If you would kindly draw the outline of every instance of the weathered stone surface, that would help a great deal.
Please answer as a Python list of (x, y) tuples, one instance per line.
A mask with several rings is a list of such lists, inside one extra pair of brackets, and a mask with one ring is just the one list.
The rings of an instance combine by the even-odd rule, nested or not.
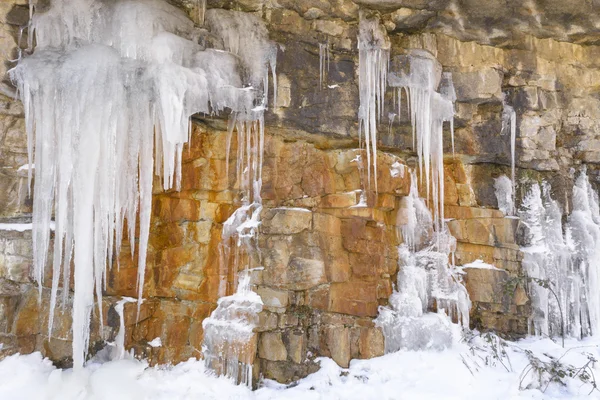
[(299, 329), (295, 329), (287, 332), (284, 337), (284, 341), (286, 344), (287, 353), (290, 360), (295, 363), (299, 364), (305, 361), (306, 357), (306, 337), (305, 332)]

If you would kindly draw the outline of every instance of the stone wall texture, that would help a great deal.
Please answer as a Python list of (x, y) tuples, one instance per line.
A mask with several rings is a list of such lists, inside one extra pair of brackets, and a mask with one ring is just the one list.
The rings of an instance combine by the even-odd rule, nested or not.
[[(551, 181), (556, 200), (568, 205), (573, 179), (571, 169), (585, 163), (593, 183), (600, 183), (600, 34), (586, 2), (514, 2), (387, 0), (311, 0), (301, 1), (209, 0), (207, 6), (255, 12), (266, 21), (272, 39), (281, 45), (278, 57), (278, 101), (266, 116), (266, 140), (262, 196), (264, 201), (259, 246), (264, 270), (253, 272), (253, 282), (265, 305), (259, 323), (255, 373), (287, 383), (316, 369), (313, 358), (327, 355), (344, 367), (354, 358), (369, 358), (383, 354), (383, 335), (372, 321), (392, 293), (398, 271), (396, 250), (402, 239), (396, 225), (404, 218), (401, 199), (409, 193), (410, 175), (392, 177), (389, 167), (396, 162), (413, 167), (415, 162), (409, 117), (405, 114), (389, 129), (386, 122), (379, 128), (378, 193), (368, 195), (368, 207), (356, 208), (362, 177), (355, 161), (358, 145), (358, 63), (357, 38), (359, 10), (380, 15), (392, 42), (392, 56), (417, 48), (429, 50), (453, 76), (457, 92), (455, 154), (451, 149), (449, 133), (445, 140), (445, 202), (449, 228), (458, 241), (456, 262), (460, 265), (480, 259), (501, 269), (467, 269), (466, 285), (473, 303), (471, 322), (474, 328), (494, 330), (510, 337), (528, 333), (529, 301), (525, 289), (505, 290), (511, 278), (522, 275), (518, 220), (506, 218), (497, 208), (492, 179), (510, 172), (510, 134), (502, 130), (502, 96), (517, 109), (517, 177), (523, 181)], [(190, 146), (184, 150), (182, 191), (163, 192), (155, 183), (152, 226), (142, 309), (137, 322), (135, 304), (125, 305), (126, 346), (153, 363), (174, 363), (202, 355), (203, 321), (216, 306), (220, 288), (231, 294), (236, 274), (220, 263), (222, 225), (239, 204), (234, 160), (226, 161), (226, 119), (196, 117)], [(30, 231), (0, 231), (0, 358), (11, 353), (40, 351), (61, 366), (69, 366), (71, 350), (70, 313), (68, 305), (55, 311), (54, 332), (47, 332), (50, 275), (45, 277), (40, 301), (30, 274), (32, 255)], [(20, 28), (28, 23), (27, 0), (5, 0), (0, 3), (0, 47), (5, 60), (0, 66), (0, 185), (0, 222), (28, 222), (32, 217), (27, 181), (27, 147), (22, 108), (5, 73), (18, 56)], [(103, 307), (105, 327), (94, 316), (91, 346), (98, 350), (115, 336), (119, 323), (113, 304), (123, 296), (136, 296), (136, 265), (127, 244), (110, 272)], [(323, 88), (319, 83), (319, 43), (330, 43), (330, 63)], [(179, 0), (173, 2), (192, 13), (195, 2)], [(155, 349), (147, 343), (158, 336), (164, 345)]]

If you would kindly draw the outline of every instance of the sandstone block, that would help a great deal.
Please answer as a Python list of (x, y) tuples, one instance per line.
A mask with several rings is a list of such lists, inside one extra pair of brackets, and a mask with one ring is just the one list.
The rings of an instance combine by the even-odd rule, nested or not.
[(465, 280), (465, 285), (472, 301), (486, 303), (501, 303), (505, 291), (504, 289), (509, 275), (504, 271), (496, 269), (468, 268), (465, 268), (465, 272), (467, 273)]
[(471, 72), (453, 72), (453, 80), (456, 91), (458, 101), (463, 102), (472, 102), (485, 101), (493, 98), (500, 99), (502, 91), (501, 87), (502, 83), (502, 74), (496, 69), (490, 67)]
[(259, 357), (267, 360), (274, 361), (283, 361), (287, 360), (287, 351), (285, 346), (283, 342), (281, 332), (264, 332), (260, 334), (258, 350)]
[(322, 310), (328, 310), (330, 301), (330, 285), (323, 285), (312, 289), (307, 292), (307, 305), (313, 309)]
[(324, 213), (313, 213), (313, 229), (316, 231), (326, 233), (333, 235), (340, 235), (341, 225), (341, 220), (338, 218), (332, 215)]
[(259, 321), (257, 325), (257, 331), (260, 332), (268, 331), (276, 329), (278, 324), (278, 317), (276, 313), (269, 312), (269, 311), (264, 310), (259, 313)]
[(335, 21), (337, 20), (316, 20), (313, 24), (315, 30), (326, 34), (332, 36), (340, 36), (344, 32), (345, 24), (341, 20)]
[(373, 327), (375, 328), (362, 328), (360, 332), (359, 350), (361, 358), (368, 358), (366, 359), (382, 356), (384, 353), (384, 337), (382, 332), (380, 328)]
[(352, 281), (341, 283), (332, 283), (331, 286), (329, 311), (352, 315), (361, 316), (376, 316), (378, 311), (377, 292), (377, 282)]
[(306, 335), (303, 330), (299, 329), (296, 329), (288, 331), (284, 334), (284, 340), (286, 347), (288, 356), (291, 361), (298, 364), (302, 363), (306, 357), (306, 346), (307, 342)]
[(355, 192), (348, 192), (346, 193), (337, 193), (324, 196), (321, 200), (320, 206), (326, 208), (346, 208), (354, 206), (358, 204), (357, 193)]
[(340, 367), (348, 368), (351, 357), (350, 342), (350, 329), (340, 326), (332, 326), (326, 328), (325, 334), (327, 347), (330, 351), (331, 357)]

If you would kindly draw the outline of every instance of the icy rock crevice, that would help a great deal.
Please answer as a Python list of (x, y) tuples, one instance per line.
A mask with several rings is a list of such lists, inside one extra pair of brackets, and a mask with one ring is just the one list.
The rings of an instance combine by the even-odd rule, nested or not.
[[(138, 298), (142, 298), (150, 222), (153, 173), (162, 176), (164, 189), (180, 187), (182, 150), (189, 137), (190, 117), (196, 113), (216, 113), (230, 109), (237, 125), (251, 124), (262, 127), (262, 114), (266, 108), (269, 66), (275, 75), (275, 49), (261, 20), (255, 16), (234, 12), (207, 12), (207, 21), (228, 51), (206, 49), (198, 43), (199, 32), (183, 12), (162, 0), (126, 1), (54, 0), (48, 9), (33, 15), (29, 35), (32, 54), (22, 59), (11, 72), (24, 105), (30, 163), (36, 164), (33, 215), (34, 279), (41, 285), (50, 239), (50, 224), (53, 213), (56, 221), (50, 316), (56, 303), (61, 274), (63, 282), (63, 301), (67, 295), (71, 275), (70, 262), (74, 261), (73, 354), (76, 369), (84, 364), (88, 347), (89, 323), (96, 296), (99, 309), (108, 267), (112, 267), (113, 256), (119, 253), (125, 219), (132, 248), (138, 243)], [(136, 233), (136, 217), (140, 227)]]

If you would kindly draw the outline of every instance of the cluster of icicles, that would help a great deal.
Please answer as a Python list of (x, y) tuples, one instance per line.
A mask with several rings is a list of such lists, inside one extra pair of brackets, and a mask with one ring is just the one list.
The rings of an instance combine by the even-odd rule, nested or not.
[(566, 220), (563, 224), (563, 212), (557, 201), (551, 197), (551, 186), (545, 182), (540, 186), (537, 182), (531, 185), (519, 208), (518, 215), (524, 227), (522, 250), (524, 254), (522, 264), (528, 276), (534, 279), (528, 284), (533, 310), (530, 325), (530, 333), (538, 335), (554, 337), (565, 335), (578, 338), (600, 333), (600, 209), (597, 194), (590, 184), (584, 168), (576, 179), (573, 187), (571, 212), (565, 209)]
[[(198, 4), (207, 29), (200, 29), (183, 13), (163, 0), (102, 1), (98, 0), (53, 0), (49, 8), (33, 13), (29, 29), (30, 51), (11, 72), (24, 106), (30, 159), (35, 165), (33, 220), (34, 277), (41, 286), (49, 248), (51, 219), (55, 218), (55, 226), (49, 330), (51, 332), (59, 284), (62, 274), (63, 304), (67, 301), (70, 280), (74, 280), (73, 319), (73, 353), (75, 369), (83, 366), (88, 347), (91, 312), (94, 307), (94, 291), (97, 299), (98, 315), (102, 320), (101, 297), (114, 256), (119, 254), (125, 220), (132, 249), (137, 245), (139, 300), (142, 296), (150, 222), (153, 174), (161, 176), (164, 189), (180, 188), (182, 147), (189, 140), (191, 116), (196, 113), (213, 114), (230, 110), (230, 136), (237, 129), (239, 141), (259, 148), (264, 137), (263, 114), (268, 99), (269, 69), (275, 74), (276, 47), (268, 39), (268, 33), (261, 19), (247, 13), (219, 10), (204, 11), (204, 1)], [(207, 31), (218, 48), (205, 48)], [(255, 185), (261, 180), (254, 176), (245, 180), (245, 185)], [(240, 148), (241, 158), (250, 159)], [(246, 198), (247, 204), (261, 200)], [(139, 219), (139, 229), (136, 233), (136, 215)], [(75, 269), (71, 277), (71, 261)], [(261, 165), (262, 158), (253, 162)]]
[(456, 96), (451, 73), (447, 72), (442, 73), (442, 67), (432, 54), (424, 50), (412, 49), (407, 54), (396, 56), (390, 60), (390, 42), (384, 27), (380, 23), (378, 18), (369, 19), (361, 16), (359, 34), (359, 89), (360, 97), (359, 120), (359, 137), (364, 137), (367, 161), (367, 186), (371, 188), (371, 169), (373, 172), (374, 188), (377, 192), (377, 126), (384, 114), (386, 90), (388, 86), (394, 89), (394, 103), (397, 107), (394, 113), (390, 113), (390, 127), (396, 115), (400, 120), (402, 113), (402, 95), (404, 91), (413, 132), (413, 148), (417, 152), (420, 180), (425, 186), (426, 197), (432, 209), (436, 231), (442, 231), (444, 210), (443, 202), (444, 184), (443, 157), (443, 123), (449, 121), (452, 145), (454, 149), (454, 134), (453, 121)]

